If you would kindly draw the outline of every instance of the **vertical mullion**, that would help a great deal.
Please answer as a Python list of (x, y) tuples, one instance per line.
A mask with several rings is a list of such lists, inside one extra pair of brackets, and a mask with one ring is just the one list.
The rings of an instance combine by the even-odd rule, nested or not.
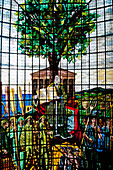
[[(104, 1), (104, 32), (105, 42), (104, 40), (105, 46), (105, 119), (106, 117), (106, 68), (107, 70), (106, 65), (106, 22), (108, 21), (105, 21), (106, 17), (105, 19), (105, 7), (106, 9), (105, 4), (105, 0), (102, 1)], [(109, 36), (108, 35), (108, 37), (109, 37)]]
[[(10, 92), (10, 70), (11, 68), (10, 68), (10, 57), (11, 55), (10, 55), (10, 49), (11, 49), (10, 42), (11, 41), (11, 10), (12, 10), (12, 0), (10, 1), (10, 24), (9, 24), (9, 75), (8, 75), (8, 78), (9, 80), (8, 81), (9, 81), (9, 92)], [(9, 105), (9, 119), (10, 119), (10, 116), (12, 116), (10, 115), (10, 105)], [(10, 128), (9, 128), (9, 133), (10, 133)], [(11, 98), (10, 98), (11, 101)], [(15, 101), (12, 101), (15, 102)], [(13, 115), (14, 116), (14, 115)], [(14, 118), (14, 117), (13, 117)], [(14, 147), (14, 146), (13, 146)]]
[[(96, 53), (97, 63), (96, 61), (97, 69), (97, 90), (98, 88), (98, 27), (97, 22), (98, 24), (97, 19), (97, 0), (96, 1)], [(97, 106), (98, 104), (98, 90), (97, 92)], [(96, 144), (98, 141), (98, 139), (96, 139)], [(97, 123), (96, 121), (96, 125), (97, 127)], [(96, 131), (96, 133), (99, 133), (97, 131)], [(97, 144), (97, 146), (98, 146), (98, 145)], [(97, 134), (96, 134), (96, 135), (97, 135)]]
[[(88, 95), (89, 99), (89, 103), (90, 101), (90, 72), (91, 74), (90, 70), (91, 72), (90, 63), (90, 33), (88, 34), (89, 42), (89, 53), (88, 51), (89, 57), (89, 95), (88, 93), (89, 97)], [(90, 12), (89, 5), (88, 3), (88, 5), (88, 17)]]
[[(82, 92), (82, 82), (83, 82), (82, 79), (82, 59), (83, 61), (82, 56), (82, 47), (81, 49), (81, 91)], [(81, 93), (81, 107), (82, 105), (83, 99), (82, 94), (82, 93)], [(81, 116), (82, 114), (82, 107), (81, 109)], [(82, 22), (82, 17), (81, 19), (81, 24)], [(80, 45), (81, 45), (81, 44), (80, 43)]]
[[(66, 86), (67, 84), (67, 95), (68, 93), (67, 98), (68, 101), (69, 93), (69, 86), (68, 73), (68, 58), (67, 61), (67, 78), (66, 82), (67, 80)], [(66, 58), (69, 57), (65, 55), (69, 55), (67, 54), (65, 54), (66, 52), (63, 54), (66, 56)], [(67, 34), (69, 34), (69, 30), (67, 28)], [(67, 10), (68, 10), (66, 7), (66, 12), (67, 14)], [(67, 45), (67, 50), (68, 48), (68, 43)], [(67, 120), (66, 121), (67, 123)], [(67, 130), (68, 130), (68, 129), (67, 128)]]
[[(97, 22), (98, 24), (97, 19), (97, 0), (96, 1), (96, 54), (97, 62), (96, 60), (97, 70), (97, 89), (98, 87), (98, 29)], [(98, 97), (97, 99), (97, 104), (98, 102)]]
[[(4, 4), (4, 0), (2, 0), (2, 10), (1, 23), (1, 37), (0, 35), (1, 39), (1, 40), (0, 44), (1, 42), (0, 47), (0, 86), (1, 84), (0, 91), (0, 118), (2, 115), (2, 106), (1, 105), (2, 99), (1, 94), (2, 96), (2, 40), (3, 26), (3, 10)], [(1, 126), (1, 122), (0, 120), (0, 124)]]
[[(75, 59), (75, 47), (74, 47), (74, 83), (73, 83), (73, 86), (74, 86), (74, 96), (73, 96), (73, 100), (72, 101), (73, 101), (73, 103), (75, 103), (75, 84), (76, 84), (75, 81), (76, 79), (75, 79), (76, 68), (75, 68), (76, 66), (75, 66), (76, 59)], [(74, 111), (76, 107), (75, 104), (74, 104)], [(79, 122), (80, 122), (80, 119), (81, 117), (79, 117)], [(75, 115), (74, 115), (74, 120), (75, 120)], [(74, 36), (74, 40), (75, 40), (75, 36)], [(67, 124), (67, 121), (66, 124)], [(74, 5), (74, 4), (73, 4)], [(73, 55), (73, 54), (72, 55)], [(73, 100), (74, 100), (74, 101)], [(80, 132), (79, 132), (80, 133)]]
[[(0, 83), (2, 86), (2, 76), (1, 78), (2, 74), (1, 71), (2, 73), (2, 40), (3, 26), (3, 10), (4, 4), (4, 0), (2, 0), (2, 10), (1, 23), (1, 37), (0, 35), (1, 39), (0, 50)], [(0, 118), (2, 115), (2, 104), (1, 106), (2, 99), (1, 94), (2, 96), (2, 87), (0, 87)], [(2, 152), (2, 145), (0, 145), (0, 152)], [(1, 162), (2, 165), (1, 166), (3, 167), (3, 162)], [(0, 128), (1, 126), (1, 120), (0, 122)], [(0, 135), (2, 135), (1, 133)]]
[[(25, 86), (26, 78), (25, 69), (26, 65), (25, 60), (26, 62), (25, 58), (26, 60), (26, 51), (25, 49), (24, 60), (24, 83), (23, 87), (24, 91), (24, 96), (23, 94), (24, 98), (24, 114), (25, 112)], [(25, 1), (25, 48), (26, 46), (26, 0)], [(25, 136), (25, 142), (26, 140), (26, 132), (24, 132)], [(25, 143), (25, 149), (26, 147), (26, 141)], [(25, 164), (26, 160), (26, 158), (24, 161)], [(26, 131), (26, 129), (23, 130)], [(28, 131), (27, 133), (29, 133)], [(26, 123), (27, 123), (27, 122), (26, 121)]]
[[(33, 29), (32, 31), (32, 82), (33, 84)], [(32, 156), (33, 154), (33, 126), (32, 128)], [(33, 108), (32, 110), (32, 121), (33, 119)], [(33, 93), (33, 86), (34, 86), (32, 83), (32, 91)], [(33, 22), (31, 23), (32, 25), (32, 29), (33, 27)], [(33, 96), (32, 98), (32, 104), (33, 102)], [(32, 122), (32, 127), (33, 125), (33, 120)]]
[[(89, 37), (89, 92), (90, 90), (90, 75), (91, 77), (90, 72), (91, 74), (90, 69), (90, 34), (88, 35)], [(88, 17), (89, 15), (90, 10), (89, 9), (89, 4), (88, 7)], [(90, 101), (90, 93), (89, 95), (89, 103)]]
[[(41, 56), (40, 51), (42, 50), (39, 49), (39, 73), (38, 71), (39, 75), (39, 79), (38, 84), (39, 82), (39, 89), (38, 87), (39, 93), (39, 101), (40, 99), (40, 54)], [(40, 10), (39, 8), (39, 33), (40, 31), (40, 27), (41, 23), (40, 25), (41, 21), (40, 23), (41, 16), (40, 18), (41, 15)], [(40, 34), (39, 36), (39, 43), (40, 41)], [(40, 101), (39, 103), (39, 109), (40, 107)], [(39, 161), (39, 166), (41, 162), (40, 163), (40, 158)], [(39, 149), (39, 153), (40, 151), (42, 149)], [(42, 166), (41, 164), (40, 169), (42, 169), (41, 165)], [(39, 6), (40, 8), (40, 4), (39, 2)], [(40, 49), (42, 47), (39, 46)], [(40, 131), (39, 132), (40, 134)], [(40, 145), (40, 147), (41, 147), (41, 146)]]
[[(40, 77), (40, 51), (39, 54), (39, 100), (40, 98), (40, 82), (41, 84)], [(39, 23), (41, 22), (40, 21), (41, 17), (40, 17), (39, 18)], [(40, 31), (40, 27), (39, 25), (39, 33)], [(40, 35), (39, 37), (39, 43), (40, 41)], [(41, 12), (39, 9), (39, 14)], [(40, 15), (38, 16), (41, 16), (41, 13)], [(40, 6), (40, 3), (39, 4)], [(39, 24), (40, 25), (42, 24), (40, 24)]]
[[(23, 86), (24, 92), (24, 113), (25, 111), (25, 107), (26, 93), (26, 53), (27, 53), (25, 49), (24, 62), (24, 88)], [(26, 14), (25, 17), (25, 48), (27, 44), (26, 41), (26, 29), (27, 31), (26, 26)], [(25, 12), (26, 10), (26, 0), (25, 1)]]
[[(17, 114), (18, 112), (18, 31), (17, 32), (17, 70), (16, 68), (17, 74), (17, 84), (16, 82), (17, 86)], [(19, 19), (19, 4), (18, 6), (18, 21)], [(19, 28), (19, 24), (18, 22), (17, 29), (18, 30)]]
[[(10, 2), (10, 19), (9, 32), (9, 73), (8, 77), (9, 81), (8, 79), (9, 84), (9, 91), (11, 86), (10, 85), (11, 85), (10, 82), (10, 68), (11, 70), (10, 64), (10, 60), (11, 52), (10, 54), (11, 45), (10, 47), (11, 37), (11, 16), (12, 4), (12, 0)], [(10, 98), (10, 100), (11, 100), (11, 99)], [(14, 100), (14, 102), (15, 102), (15, 101)], [(13, 114), (13, 116), (14, 116), (14, 115)]]
[[(34, 89), (33, 85), (34, 87), (33, 82), (33, 50), (32, 52), (32, 96), (31, 94), (32, 100), (32, 104), (33, 102), (33, 90), (34, 92), (33, 88)], [(32, 35), (32, 47), (33, 45), (33, 33)]]

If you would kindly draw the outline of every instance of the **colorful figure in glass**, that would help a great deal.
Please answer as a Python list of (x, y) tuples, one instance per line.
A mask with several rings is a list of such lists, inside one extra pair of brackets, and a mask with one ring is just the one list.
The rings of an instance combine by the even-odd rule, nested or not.
[(26, 151), (26, 163), (27, 161), (27, 160), (30, 154), (32, 153), (33, 144), (32, 140), (33, 142), (32, 135), (33, 137), (32, 133), (32, 129), (33, 131), (31, 120), (32, 122), (32, 116), (28, 116), (25, 120), (26, 124), (25, 125), (22, 129), (21, 135), (20, 138), (20, 143), (21, 149)]
[(39, 141), (40, 146), (40, 150), (39, 153), (40, 151), (39, 155), (40, 159), (39, 165), (40, 164), (41, 169), (48, 169), (48, 158), (49, 160), (48, 155), (48, 148), (49, 150), (48, 146), (50, 145), (48, 138), (50, 138), (48, 137), (53, 138), (53, 133), (50, 129), (48, 122), (46, 119), (46, 118), (44, 115), (40, 117), (39, 122), (39, 130), (40, 128), (39, 135), (39, 139), (40, 143)]

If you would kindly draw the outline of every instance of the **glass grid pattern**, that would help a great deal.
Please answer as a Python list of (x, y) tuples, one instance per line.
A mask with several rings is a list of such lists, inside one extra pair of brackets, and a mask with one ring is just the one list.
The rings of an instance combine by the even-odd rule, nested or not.
[(48, 0), (2, 0), (0, 3), (0, 104), (0, 165), (0, 169), (28, 169), (32, 170), (43, 169), (61, 170), (88, 169), (113, 169), (113, 161), (112, 163), (113, 150), (112, 146), (113, 136), (112, 126), (113, 122), (113, 52), (113, 0)]

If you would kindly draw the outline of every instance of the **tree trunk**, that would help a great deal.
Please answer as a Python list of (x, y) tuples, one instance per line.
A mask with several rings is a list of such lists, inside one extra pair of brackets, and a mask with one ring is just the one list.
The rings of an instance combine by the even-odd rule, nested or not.
[(53, 83), (54, 81), (55, 76), (58, 75), (58, 69), (59, 61), (61, 60), (57, 59), (57, 56), (53, 55), (55, 56), (51, 55), (53, 56), (49, 56), (48, 59), (50, 66), (50, 83)]
[(50, 83), (53, 83), (54, 81), (55, 76), (58, 75), (58, 67), (57, 63), (55, 67), (54, 67), (50, 65)]

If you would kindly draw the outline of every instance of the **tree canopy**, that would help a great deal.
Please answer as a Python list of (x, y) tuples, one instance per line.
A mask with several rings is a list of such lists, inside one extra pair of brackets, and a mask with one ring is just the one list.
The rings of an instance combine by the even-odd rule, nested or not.
[(22, 53), (25, 53), (30, 56), (40, 57), (41, 55), (43, 58), (47, 57), (49, 61), (51, 69), (54, 64), (54, 62), (58, 65), (61, 58), (66, 59), (70, 62), (72, 61), (75, 62), (77, 57), (81, 58), (81, 55), (85, 55), (87, 51), (86, 50), (89, 44), (89, 39), (87, 34), (95, 30), (96, 26), (96, 20), (98, 16), (96, 13), (91, 13), (88, 8), (88, 5), (86, 4), (86, 0), (56, 0), (58, 1), (50, 0), (26, 0), (24, 4), (21, 4), (21, 10), (16, 12), (16, 15), (18, 15), (18, 19), (16, 22), (16, 27), (19, 32), (21, 32), (21, 38), (19, 42), (20, 50), (21, 48)]

